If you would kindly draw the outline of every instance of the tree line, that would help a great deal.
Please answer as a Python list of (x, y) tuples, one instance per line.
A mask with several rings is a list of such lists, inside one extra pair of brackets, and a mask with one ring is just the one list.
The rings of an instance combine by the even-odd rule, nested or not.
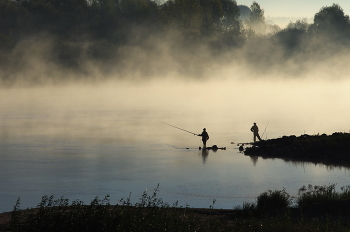
[(128, 36), (134, 28), (139, 28), (143, 27), (148, 28), (144, 36), (155, 33), (163, 32), (174, 28), (180, 30), (187, 39), (200, 40), (204, 37), (217, 36), (225, 32), (230, 31), (235, 32), (230, 35), (232, 40), (239, 41), (241, 34), (241, 30), (239, 20), (239, 10), (234, 0), (171, 0), (161, 5), (152, 0), (24, 0), (20, 1), (6, 0), (0, 0), (0, 21), (1, 47), (5, 48), (17, 42), (26, 36), (44, 32), (58, 38), (67, 40), (84, 36), (94, 40), (102, 39), (117, 45), (119, 44), (128, 43)]
[[(172, 44), (177, 49), (182, 48), (184, 53), (193, 51), (204, 46), (217, 56), (228, 51), (233, 51), (244, 48), (245, 53), (240, 55), (254, 65), (258, 62), (260, 66), (268, 65), (278, 56), (279, 60), (285, 60), (300, 52), (315, 51), (321, 46), (336, 52), (338, 47), (344, 48), (348, 46), (350, 41), (350, 25), (349, 16), (345, 14), (342, 8), (336, 4), (322, 8), (314, 15), (314, 23), (309, 24), (304, 20), (298, 20), (289, 24), (284, 30), (275, 25), (270, 25), (265, 22), (264, 11), (256, 1), (250, 7), (250, 20), (241, 20), (239, 7), (235, 0), (171, 0), (161, 3), (156, 0), (11, 0), (0, 0), (0, 58), (3, 68), (7, 65), (16, 63), (14, 53), (18, 55), (21, 51), (18, 45), (28, 38), (50, 39), (52, 54), (49, 59), (61, 67), (78, 70), (83, 69), (81, 64), (82, 56), (86, 59), (104, 63), (110, 65), (118, 65), (123, 57), (122, 48), (126, 46), (138, 46), (144, 49), (153, 49), (150, 40), (157, 38), (169, 39), (169, 35), (177, 40)], [(277, 47), (279, 54), (271, 54)], [(253, 55), (258, 52), (260, 56)]]

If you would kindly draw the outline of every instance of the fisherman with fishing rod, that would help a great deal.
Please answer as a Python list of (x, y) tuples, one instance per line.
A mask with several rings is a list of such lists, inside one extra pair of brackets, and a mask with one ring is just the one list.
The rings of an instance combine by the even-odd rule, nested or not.
[(190, 131), (188, 131), (184, 129), (168, 124), (164, 122), (162, 122), (162, 123), (167, 125), (178, 129), (192, 134), (195, 135), (200, 136), (202, 137), (203, 147), (204, 149), (206, 146), (206, 142), (209, 138), (209, 136), (207, 132), (206, 133), (206, 128), (204, 128), (202, 133), (200, 134), (196, 134)]
[(262, 139), (260, 137), (259, 133), (258, 133), (259, 131), (258, 127), (254, 121), (254, 124), (251, 128), (250, 130), (253, 132), (254, 136), (254, 143), (256, 142), (256, 138), (258, 138), (260, 142)]
[(197, 135), (197, 136), (201, 136), (202, 137), (203, 147), (204, 149), (206, 146), (206, 141), (209, 140), (209, 136), (207, 132), (206, 133), (206, 128), (204, 128), (202, 133)]

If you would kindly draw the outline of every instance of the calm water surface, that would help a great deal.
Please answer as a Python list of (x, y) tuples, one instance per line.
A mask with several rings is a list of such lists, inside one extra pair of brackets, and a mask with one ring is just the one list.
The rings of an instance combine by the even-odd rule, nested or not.
[[(230, 209), (245, 202), (255, 202), (257, 196), (264, 191), (284, 188), (292, 195), (296, 196), (298, 188), (308, 184), (323, 185), (335, 183), (339, 186), (348, 185), (349, 169), (344, 167), (331, 167), (319, 164), (287, 162), (277, 159), (253, 159), (238, 152), (237, 145), (230, 142), (248, 142), (252, 140), (249, 130), (255, 120), (263, 131), (269, 122), (263, 137), (272, 138), (288, 135), (330, 133), (349, 130), (347, 102), (349, 83), (323, 85), (288, 83), (289, 89), (282, 89), (285, 83), (254, 84), (241, 82), (223, 84), (210, 83), (199, 85), (195, 83), (179, 84), (159, 83), (142, 86), (115, 85), (99, 86), (17, 89), (2, 90), (0, 94), (0, 186), (0, 212), (11, 211), (18, 197), (21, 197), (21, 208), (35, 207), (44, 195), (53, 195), (57, 198), (63, 196), (72, 200), (79, 199), (89, 204), (96, 196), (102, 198), (109, 193), (112, 204), (130, 195), (133, 203), (137, 202), (146, 188), (150, 194), (159, 182), (158, 197), (171, 204), (178, 201), (180, 206), (201, 207), (208, 208), (216, 200), (214, 207)], [(209, 144), (228, 148), (224, 150), (203, 152), (197, 149), (201, 144), (199, 137), (160, 123), (166, 122), (199, 134), (205, 126), (210, 134)], [(254, 92), (262, 90), (259, 98), (249, 93)], [(332, 111), (325, 110), (332, 105)]]

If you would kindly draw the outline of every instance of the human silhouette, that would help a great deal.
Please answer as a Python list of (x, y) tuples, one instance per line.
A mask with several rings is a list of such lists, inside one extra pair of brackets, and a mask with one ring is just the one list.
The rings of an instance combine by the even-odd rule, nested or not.
[(206, 145), (206, 142), (209, 138), (209, 136), (207, 132), (206, 133), (206, 128), (204, 128), (202, 133), (197, 135), (202, 137), (203, 146), (205, 149)]
[(258, 127), (254, 121), (254, 124), (251, 128), (250, 130), (253, 132), (254, 138), (254, 143), (256, 142), (256, 138), (258, 138), (260, 142), (262, 139), (260, 137), (259, 132), (258, 134), (259, 130)]

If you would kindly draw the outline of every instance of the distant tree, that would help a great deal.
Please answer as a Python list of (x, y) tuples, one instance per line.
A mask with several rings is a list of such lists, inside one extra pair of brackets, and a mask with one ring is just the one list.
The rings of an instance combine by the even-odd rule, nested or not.
[(238, 8), (239, 6), (240, 14), (240, 19), (243, 21), (250, 20), (250, 17), (251, 11), (249, 7), (244, 5), (239, 5)]
[(266, 33), (269, 34), (273, 35), (279, 32), (280, 30), (281, 32), (281, 29), (278, 25), (274, 24), (266, 24)]
[(9, 0), (0, 0), (0, 34), (1, 36), (0, 43), (3, 43), (0, 46), (4, 46), (4, 43), (8, 45), (11, 40), (16, 38), (19, 34), (24, 22), (26, 21), (26, 17), (28, 16), (27, 12), (22, 8), (16, 2)]
[(320, 11), (314, 15), (314, 23), (310, 28), (313, 33), (321, 33), (327, 35), (334, 36), (345, 35), (349, 35), (350, 25), (349, 16), (344, 14), (344, 12), (342, 8), (338, 5), (336, 4), (331, 5), (333, 6), (327, 7), (322, 7)]
[(271, 38), (271, 40), (275, 46), (279, 47), (279, 51), (285, 52), (284, 53), (285, 57), (291, 57), (295, 54), (299, 52), (302, 52), (307, 45), (306, 40), (310, 38), (309, 37), (307, 32), (310, 25), (307, 23), (306, 19), (302, 19), (304, 20), (297, 20), (294, 22), (290, 22), (286, 28), (274, 34)]
[(217, 24), (222, 16), (223, 14), (223, 6), (220, 0), (201, 0), (199, 1), (200, 5), (201, 25), (201, 35), (209, 35), (213, 32), (217, 30)]
[(39, 31), (45, 31), (49, 32), (54, 35), (58, 35), (65, 36), (73, 34), (83, 34), (82, 28), (85, 28), (88, 21), (87, 13), (88, 5), (86, 0), (27, 0), (20, 3), (22, 7), (28, 11), (30, 15), (30, 25), (27, 27), (28, 33), (36, 33)]
[(296, 29), (301, 30), (306, 32), (310, 26), (310, 25), (311, 24), (307, 23), (307, 19), (304, 19), (300, 20), (296, 20), (295, 22), (291, 22), (287, 25), (287, 29)]
[(151, 21), (155, 22), (157, 17), (157, 5), (154, 1), (148, 0), (119, 0), (120, 12), (123, 16), (124, 19), (130, 22), (141, 23), (148, 23)]
[(171, 25), (175, 26), (181, 31), (192, 38), (201, 39), (205, 36), (213, 37), (224, 31), (225, 32), (235, 30), (239, 30), (239, 10), (235, 0), (170, 0), (164, 4), (161, 11), (165, 24), (168, 28)]
[(251, 6), (250, 9), (251, 7), (250, 21), (256, 23), (263, 23), (265, 22), (264, 11), (257, 2), (254, 1)]
[(232, 28), (233, 27), (238, 30), (237, 26), (239, 26), (239, 19), (241, 15), (240, 10), (240, 9), (238, 6), (236, 1), (234, 0), (221, 0), (224, 13), (223, 17), (228, 20), (227, 21), (228, 25)]
[(274, 44), (282, 47), (288, 56), (292, 55), (300, 47), (303, 36), (307, 33), (303, 30), (295, 28), (287, 28), (275, 34), (271, 39), (274, 43)]
[[(114, 34), (121, 34), (119, 33), (114, 33), (120, 30), (122, 21), (122, 17), (121, 13), (120, 4), (118, 0), (89, 0), (89, 18), (88, 16), (90, 35), (94, 38), (101, 39), (105, 39), (111, 41), (120, 41), (121, 38), (116, 39)], [(123, 26), (128, 27), (127, 24)]]
[(199, 0), (170, 0), (164, 4), (162, 11), (162, 20), (164, 23), (166, 29), (170, 28), (175, 27), (181, 31), (186, 35), (193, 37), (199, 37), (201, 30), (201, 14), (200, 10), (201, 8)]
[(264, 14), (264, 11), (257, 2), (254, 1), (250, 7), (251, 11), (249, 25), (253, 31), (254, 30), (256, 33), (261, 34), (265, 34), (266, 32), (266, 26)]
[(241, 13), (236, 1), (234, 0), (221, 0), (223, 5), (224, 14), (222, 18), (221, 19), (221, 26), (223, 33), (223, 39), (225, 44), (231, 46), (239, 44), (241, 44), (243, 41), (242, 24), (240, 20)]

